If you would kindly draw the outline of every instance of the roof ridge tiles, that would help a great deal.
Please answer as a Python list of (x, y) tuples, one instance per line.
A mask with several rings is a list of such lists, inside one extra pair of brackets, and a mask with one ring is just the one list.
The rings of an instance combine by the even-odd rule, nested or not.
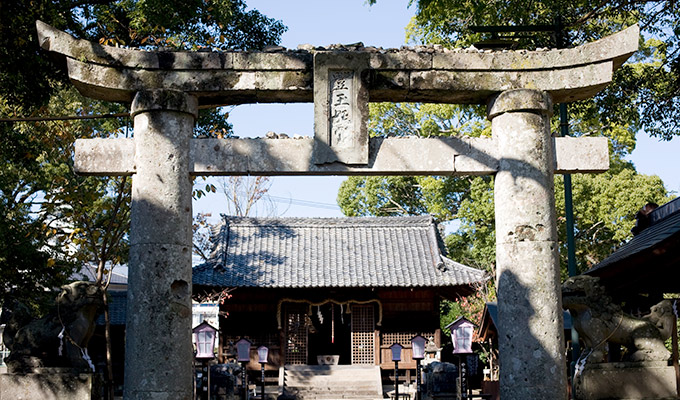
[(230, 225), (249, 226), (283, 225), (290, 226), (333, 226), (346, 225), (353, 226), (360, 225), (380, 227), (381, 226), (410, 226), (417, 225), (428, 226), (433, 224), (434, 220), (431, 215), (417, 216), (392, 216), (370, 217), (247, 217), (231, 216), (222, 214), (222, 222), (226, 222)]

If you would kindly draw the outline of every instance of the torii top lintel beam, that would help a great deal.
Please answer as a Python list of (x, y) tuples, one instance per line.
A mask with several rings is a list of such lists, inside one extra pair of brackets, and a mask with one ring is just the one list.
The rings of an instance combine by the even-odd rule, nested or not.
[(100, 100), (130, 102), (137, 91), (153, 89), (167, 89), (183, 91), (198, 97), (200, 104), (208, 105), (265, 102), (312, 102), (313, 98), (315, 58), (321, 54), (342, 53), (345, 57), (369, 59), (363, 76), (370, 101), (462, 103), (485, 103), (492, 94), (513, 89), (538, 89), (550, 93), (554, 102), (568, 102), (591, 97), (611, 81), (613, 71), (638, 49), (639, 28), (634, 26), (594, 42), (570, 49), (539, 51), (471, 52), (428, 49), (389, 49), (359, 48), (355, 50), (322, 50), (318, 51), (290, 50), (278, 52), (243, 51), (213, 52), (191, 52), (147, 51), (103, 46), (89, 41), (77, 39), (38, 20), (37, 27), (41, 48), (66, 56), (70, 79), (84, 95)]

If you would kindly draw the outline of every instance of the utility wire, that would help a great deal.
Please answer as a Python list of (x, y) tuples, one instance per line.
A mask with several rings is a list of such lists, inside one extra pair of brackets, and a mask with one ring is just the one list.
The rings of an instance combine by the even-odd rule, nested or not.
[(8, 123), (11, 122), (40, 122), (55, 121), (78, 120), (105, 119), (122, 118), (131, 116), (129, 113), (111, 113), (113, 114), (93, 115), (71, 116), (38, 117), (27, 117), (5, 118), (0, 118), (0, 122)]
[(327, 209), (340, 210), (339, 206), (334, 204), (303, 200), (274, 196), (269, 195), (268, 198), (275, 202), (282, 203), (286, 203), (294, 205), (309, 207)]

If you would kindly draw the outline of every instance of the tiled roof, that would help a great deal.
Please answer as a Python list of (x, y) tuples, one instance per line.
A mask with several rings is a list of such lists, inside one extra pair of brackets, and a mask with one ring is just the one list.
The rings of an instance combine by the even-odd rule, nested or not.
[[(111, 325), (125, 325), (126, 321), (127, 293), (127, 289), (123, 291), (109, 291), (109, 312)], [(98, 316), (97, 321), (96, 320), (97, 325), (104, 325), (105, 323), (104, 315), (103, 313)]]
[(596, 273), (607, 267), (661, 244), (671, 238), (680, 235), (680, 197), (654, 210), (650, 215), (651, 225), (642, 231), (604, 260), (585, 273)]
[(225, 217), (213, 234), (214, 249), (210, 261), (193, 268), (193, 283), (199, 285), (229, 287), (300, 288), (347, 287), (439, 287), (463, 285), (485, 280), (484, 271), (462, 265), (443, 256), (439, 246), (440, 241), (435, 223), (430, 216), (417, 217), (329, 218), (251, 218)]
[[(82, 280), (92, 282), (96, 281), (97, 266), (93, 264), (86, 264), (78, 271), (73, 273), (70, 278), (72, 280)], [(127, 285), (127, 276), (123, 274), (119, 273), (114, 270), (111, 279), (111, 284)]]

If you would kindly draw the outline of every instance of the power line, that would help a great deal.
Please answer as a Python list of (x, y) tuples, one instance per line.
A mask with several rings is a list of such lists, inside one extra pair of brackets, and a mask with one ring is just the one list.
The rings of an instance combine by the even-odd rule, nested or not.
[(131, 115), (128, 113), (110, 113), (112, 114), (93, 115), (71, 116), (59, 116), (37, 117), (27, 117), (5, 118), (0, 118), (0, 122), (42, 122), (55, 121), (78, 120), (106, 119), (121, 118), (126, 118)]
[(319, 202), (296, 199), (282, 197), (269, 195), (268, 197), (275, 202), (282, 203), (286, 203), (294, 205), (316, 208), (326, 209), (339, 210), (340, 209), (338, 205), (334, 204)]

